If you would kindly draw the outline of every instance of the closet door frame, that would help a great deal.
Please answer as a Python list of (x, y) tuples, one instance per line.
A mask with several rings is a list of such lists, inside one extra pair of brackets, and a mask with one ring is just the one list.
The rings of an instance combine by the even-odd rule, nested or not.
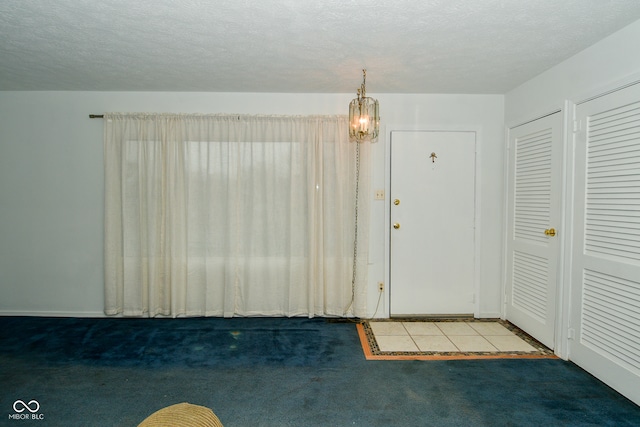
[[(634, 148), (631, 130), (637, 129), (637, 113), (640, 102), (640, 83), (628, 85), (576, 104), (574, 112), (575, 196), (573, 221), (575, 229), (572, 253), (571, 307), (568, 342), (570, 359), (635, 402), (640, 402), (638, 360), (629, 354), (638, 354), (631, 348), (638, 345), (626, 324), (622, 326), (621, 320), (635, 312), (632, 324), (638, 321), (637, 308), (623, 298), (638, 291), (637, 276), (640, 266), (633, 249), (629, 249), (630, 236), (637, 232), (637, 226), (628, 225), (637, 222), (637, 185), (630, 185), (637, 180), (638, 173), (629, 174), (635, 167), (627, 162), (631, 157), (621, 157), (628, 152), (637, 160), (638, 150)], [(610, 183), (623, 183), (611, 193), (604, 192), (599, 188)], [(603, 117), (604, 125), (595, 118), (593, 130), (590, 123), (592, 118)], [(611, 224), (605, 218), (613, 214), (615, 218)], [(615, 191), (621, 188), (629, 190), (623, 192)], [(590, 130), (595, 131), (592, 138)], [(594, 154), (590, 156), (590, 147)]]
[[(554, 352), (558, 357), (568, 360), (568, 341), (569, 307), (571, 268), (571, 245), (573, 234), (572, 216), (573, 186), (573, 160), (571, 140), (572, 136), (572, 129), (570, 125), (573, 121), (574, 104), (566, 99), (561, 105), (509, 124), (505, 128), (505, 145), (509, 139), (509, 130), (554, 114), (562, 114), (562, 127), (560, 131), (560, 138), (562, 158), (560, 162), (562, 166), (561, 174), (560, 217), (559, 226), (562, 231), (558, 234), (557, 283), (556, 291)], [(510, 213), (508, 196), (512, 185), (509, 181), (509, 150), (505, 150), (505, 200), (504, 207), (505, 229), (503, 245), (503, 274), (502, 291), (503, 299), (502, 318), (506, 320), (507, 306), (507, 287), (508, 267), (505, 260), (509, 259), (507, 250), (508, 230), (506, 230), (507, 218)]]

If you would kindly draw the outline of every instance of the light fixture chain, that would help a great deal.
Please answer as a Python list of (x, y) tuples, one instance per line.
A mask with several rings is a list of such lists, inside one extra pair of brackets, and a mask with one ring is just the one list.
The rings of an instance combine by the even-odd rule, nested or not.
[(354, 238), (353, 261), (352, 270), (351, 293), (351, 301), (345, 312), (348, 313), (353, 307), (355, 299), (355, 290), (357, 275), (358, 238), (358, 222), (359, 200), (360, 163), (360, 143), (356, 141), (355, 177), (356, 181), (355, 186), (355, 195), (354, 218)]

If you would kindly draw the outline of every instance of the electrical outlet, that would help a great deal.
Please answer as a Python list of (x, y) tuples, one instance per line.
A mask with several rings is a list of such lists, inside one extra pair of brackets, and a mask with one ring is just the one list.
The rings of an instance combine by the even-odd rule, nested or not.
[(384, 291), (384, 284), (383, 282), (379, 282), (379, 291), (382, 292)]
[(385, 198), (385, 190), (383, 189), (379, 189), (375, 191), (375, 199), (378, 200), (384, 200)]

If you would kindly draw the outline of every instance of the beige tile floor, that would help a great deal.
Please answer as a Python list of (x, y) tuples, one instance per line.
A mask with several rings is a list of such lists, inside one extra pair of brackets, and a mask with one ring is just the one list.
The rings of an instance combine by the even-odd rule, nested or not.
[(371, 321), (370, 325), (380, 350), (386, 352), (528, 352), (536, 352), (535, 348), (506, 328), (498, 322), (440, 322), (434, 321), (412, 322), (381, 322)]

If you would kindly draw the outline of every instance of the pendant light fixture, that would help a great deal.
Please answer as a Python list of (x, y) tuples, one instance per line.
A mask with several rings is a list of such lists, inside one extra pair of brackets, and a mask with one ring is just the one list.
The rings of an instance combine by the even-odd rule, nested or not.
[(360, 89), (357, 90), (357, 98), (353, 99), (349, 106), (350, 131), (349, 133), (350, 139), (358, 142), (369, 141), (373, 142), (377, 139), (379, 132), (379, 124), (380, 120), (379, 113), (379, 105), (377, 100), (366, 96), (366, 69), (363, 69), (363, 82)]

